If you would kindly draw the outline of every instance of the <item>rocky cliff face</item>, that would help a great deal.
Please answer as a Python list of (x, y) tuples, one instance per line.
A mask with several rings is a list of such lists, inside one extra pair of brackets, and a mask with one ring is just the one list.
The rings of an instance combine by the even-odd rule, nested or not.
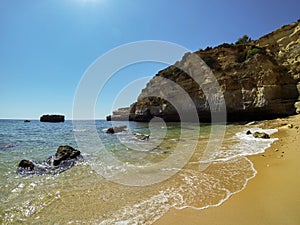
[[(274, 56), (278, 63), (284, 65), (288, 71), (288, 74), (293, 77), (293, 78), (297, 83), (297, 89), (300, 94), (300, 20), (297, 22), (284, 26), (277, 30), (271, 33), (264, 36), (254, 43), (260, 46), (266, 48), (269, 53)], [(296, 110), (298, 114), (300, 111), (300, 100), (299, 98), (295, 104)]]
[[(210, 120), (211, 112), (216, 112), (224, 110), (219, 103), (225, 100), (228, 121), (235, 121), (265, 119), (296, 114), (295, 104), (300, 107), (300, 103), (297, 103), (300, 89), (300, 23), (298, 22), (283, 27), (257, 40), (241, 44), (224, 44), (217, 47), (186, 54), (181, 61), (159, 72), (147, 85), (142, 91), (137, 100), (130, 108), (131, 119), (138, 121), (148, 121), (155, 116), (161, 117), (168, 121), (179, 121), (180, 114), (189, 115), (194, 109), (198, 113), (200, 120), (206, 121)], [(199, 56), (210, 68), (203, 64), (200, 65), (195, 56)], [(212, 72), (219, 85), (218, 89), (211, 76)], [(191, 101), (187, 101), (189, 95)]]

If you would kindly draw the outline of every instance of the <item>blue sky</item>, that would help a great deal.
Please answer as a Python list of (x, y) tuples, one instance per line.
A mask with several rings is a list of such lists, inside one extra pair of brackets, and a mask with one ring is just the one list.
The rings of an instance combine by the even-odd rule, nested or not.
[[(73, 98), (81, 78), (91, 63), (111, 49), (126, 43), (143, 40), (160, 40), (173, 42), (183, 46), (193, 51), (210, 46), (214, 46), (226, 42), (234, 42), (244, 34), (248, 34), (251, 38), (255, 39), (284, 25), (298, 20), (300, 16), (299, 12), (300, 4), (299, 0), (271, 1), (258, 0), (248, 1), (215, 1), (187, 0), (183, 1), (157, 0), (148, 1), (143, 0), (9, 0), (1, 0), (0, 6), (0, 118), (38, 119), (44, 113), (58, 113), (65, 114), (68, 120), (72, 118)], [(129, 83), (137, 79), (150, 76), (166, 66), (158, 63), (147, 63), (130, 66), (114, 75), (101, 92), (101, 97), (95, 106), (96, 118), (103, 118), (110, 113), (113, 102), (117, 93)], [(134, 101), (143, 85), (139, 89), (135, 90), (115, 107), (128, 105)]]

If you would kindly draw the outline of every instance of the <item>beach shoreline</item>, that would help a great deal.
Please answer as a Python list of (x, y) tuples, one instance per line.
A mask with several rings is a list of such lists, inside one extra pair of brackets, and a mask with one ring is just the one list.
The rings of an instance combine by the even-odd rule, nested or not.
[(261, 122), (260, 126), (267, 129), (274, 128), (279, 131), (271, 136), (275, 138), (280, 138), (274, 144), (263, 153), (256, 155), (247, 157), (253, 164), (257, 172), (256, 176), (250, 180), (244, 190), (232, 195), (229, 199), (219, 206), (201, 210), (197, 210), (190, 208), (179, 210), (173, 208), (156, 222), (155, 225), (177, 224), (205, 224), (214, 225), (257, 224), (268, 225), (266, 224), (279, 225), (285, 224), (294, 225), (299, 224), (300, 220), (299, 210), (300, 212), (300, 181), (299, 177), (300, 173), (300, 166), (299, 162), (300, 156), (300, 139), (296, 139), (300, 132), (300, 115), (290, 117), (266, 121)]

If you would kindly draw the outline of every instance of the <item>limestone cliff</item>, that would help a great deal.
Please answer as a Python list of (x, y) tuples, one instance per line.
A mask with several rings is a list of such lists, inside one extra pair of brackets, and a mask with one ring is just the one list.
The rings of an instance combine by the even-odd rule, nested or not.
[[(294, 78), (297, 83), (297, 89), (300, 94), (300, 20), (297, 22), (286, 25), (275, 31), (262, 37), (258, 40), (254, 42), (259, 46), (266, 48), (270, 54), (271, 54), (275, 57), (279, 64), (285, 66), (288, 71), (288, 74)], [(300, 100), (299, 98), (295, 105), (298, 114), (300, 111)]]
[[(209, 48), (195, 52), (194, 54), (188, 53), (178, 62), (159, 72), (147, 85), (142, 91), (137, 100), (128, 110), (132, 120), (141, 121), (148, 121), (155, 116), (161, 117), (168, 121), (178, 121), (180, 116), (178, 110), (188, 115), (195, 108), (201, 120), (208, 121), (212, 112), (220, 110), (217, 105), (222, 99), (222, 93), (225, 100), (228, 121), (235, 121), (265, 119), (295, 114), (298, 99), (300, 87), (299, 83), (300, 79), (300, 23), (296, 22), (281, 28), (257, 40), (241, 44), (223, 44), (214, 48)], [(220, 89), (216, 90), (206, 65), (197, 65), (195, 55), (199, 56), (210, 68), (219, 85)], [(180, 91), (180, 87), (192, 99), (192, 105)]]
[(113, 114), (106, 117), (106, 120), (109, 121), (122, 121), (133, 120), (134, 116), (135, 116), (134, 113), (131, 114), (130, 110), (132, 106), (128, 107), (127, 107), (116, 109), (118, 110), (113, 111)]

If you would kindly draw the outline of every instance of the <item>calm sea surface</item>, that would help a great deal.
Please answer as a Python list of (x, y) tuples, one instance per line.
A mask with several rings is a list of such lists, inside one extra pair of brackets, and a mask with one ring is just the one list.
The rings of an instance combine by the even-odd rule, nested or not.
[[(201, 209), (220, 204), (233, 194), (243, 189), (249, 180), (255, 176), (256, 172), (252, 164), (245, 156), (262, 152), (276, 139), (255, 139), (250, 135), (246, 135), (247, 130), (260, 130), (256, 125), (213, 125), (215, 126), (174, 123), (152, 123), (118, 122), (114, 125), (126, 125), (128, 129), (118, 134), (106, 134), (105, 130), (113, 125), (110, 121), (83, 121), (59, 123), (42, 123), (38, 121), (33, 121), (26, 123), (21, 120), (0, 120), (0, 224), (16, 224), (20, 223), (31, 224), (151, 224), (158, 219), (171, 208), (180, 208), (190, 207)], [(16, 173), (18, 163), (23, 159), (42, 161), (55, 154), (56, 150), (61, 145), (70, 145), (80, 150), (85, 160), (68, 170), (57, 175), (21, 176)], [(141, 135), (150, 135), (149, 140), (140, 140)], [(273, 133), (277, 130), (264, 130), (268, 133)], [(226, 131), (223, 138), (222, 130)]]

